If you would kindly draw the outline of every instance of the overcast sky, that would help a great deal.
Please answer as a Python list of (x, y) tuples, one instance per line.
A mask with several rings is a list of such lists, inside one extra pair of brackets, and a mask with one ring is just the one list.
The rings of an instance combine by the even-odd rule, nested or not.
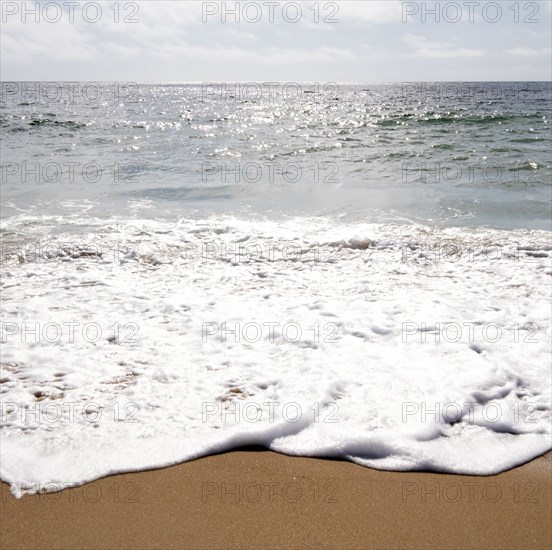
[[(2, 0), (1, 80), (104, 80), (154, 82), (218, 81), (343, 81), (348, 82), (482, 80), (550, 80), (552, 76), (551, 27), (552, 1), (527, 2), (515, 1), (402, 2), (397, 0), (320, 1), (280, 2), (196, 2), (192, 1), (86, 2), (9, 2)], [(240, 8), (240, 21), (231, 13), (224, 14), (224, 8), (231, 10), (235, 4)], [(431, 12), (436, 3), (442, 7), (438, 22)], [(40, 4), (38, 12), (33, 12), (35, 3)]]

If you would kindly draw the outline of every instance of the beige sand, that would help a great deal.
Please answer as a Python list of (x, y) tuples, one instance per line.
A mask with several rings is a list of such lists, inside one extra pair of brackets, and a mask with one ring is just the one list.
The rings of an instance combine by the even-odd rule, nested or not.
[(466, 548), (552, 548), (552, 452), (520, 468), (492, 477), (475, 477), (418, 473), (382, 472), (339, 461), (289, 457), (270, 452), (240, 450), (187, 463), (161, 470), (113, 476), (73, 489), (15, 500), (4, 483), (1, 488), (1, 548), (67, 548), (131, 548), (135, 549), (194, 548)]

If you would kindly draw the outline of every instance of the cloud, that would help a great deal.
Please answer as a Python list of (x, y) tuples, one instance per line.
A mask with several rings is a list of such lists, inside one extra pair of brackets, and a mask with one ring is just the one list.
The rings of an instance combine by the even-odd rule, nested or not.
[(261, 39), (255, 34), (239, 30), (235, 27), (229, 27), (220, 31), (219, 35), (231, 40), (244, 42), (245, 41), (249, 42), (254, 41), (258, 41)]
[(300, 65), (312, 62), (318, 62), (335, 63), (348, 60), (353, 61), (358, 59), (358, 53), (349, 50), (325, 47), (309, 50), (271, 48), (261, 51), (235, 47), (230, 47), (220, 44), (216, 44), (212, 46), (196, 46), (183, 42), (177, 43), (162, 43), (153, 45), (147, 54), (157, 58), (161, 54), (172, 59), (201, 60), (205, 62), (220, 62), (224, 63), (239, 62), (246, 62), (255, 64), (272, 66), (277, 65)]
[(481, 57), (485, 55), (485, 51), (466, 48), (459, 48), (452, 50), (438, 50), (427, 48), (421, 48), (416, 52), (416, 56), (421, 57), (436, 59), (463, 58), (468, 58)]
[(335, 2), (339, 8), (337, 16), (341, 21), (351, 23), (351, 22), (372, 23), (388, 23), (390, 22), (401, 23), (402, 19), (402, 4), (397, 0), (391, 0), (351, 1), (347, 0), (345, 1)]
[(50, 60), (80, 60), (85, 61), (94, 59), (96, 47), (94, 43), (93, 35), (83, 32), (67, 20), (62, 20), (55, 24), (45, 24), (32, 21), (24, 23), (20, 20), (16, 20), (7, 25), (3, 25), (3, 34), (1, 44), (1, 56), (4, 62), (17, 63), (46, 62)]
[(541, 48), (519, 47), (515, 48), (506, 50), (507, 54), (520, 57), (528, 57), (551, 56), (552, 54), (552, 48)]
[[(426, 25), (417, 20), (405, 25), (402, 21), (402, 8), (400, 0), (317, 2), (319, 23), (312, 21), (317, 13), (312, 0), (298, 0), (304, 14), (298, 24), (290, 24), (281, 18), (281, 8), (276, 8), (275, 21), (271, 24), (266, 17), (257, 23), (224, 23), (220, 15), (202, 23), (202, 1), (138, 1), (138, 11), (132, 14), (138, 23), (123, 23), (131, 14), (127, 6), (135, 3), (119, 3), (119, 23), (113, 20), (114, 10), (103, 3), (103, 18), (94, 25), (82, 18), (81, 7), (75, 7), (75, 20), (72, 24), (66, 16), (56, 24), (28, 22), (23, 24), (20, 16), (11, 17), (2, 27), (2, 38), (0, 42), (1, 74), (4, 79), (47, 79), (72, 80), (76, 78), (143, 80), (158, 81), (218, 79), (256, 80), (270, 74), (270, 79), (286, 81), (290, 78), (308, 78), (314, 80), (402, 80), (416, 74), (419, 78), (480, 79), (546, 80), (549, 71), (548, 59), (552, 54), (550, 47), (550, 17), (544, 17), (552, 2), (540, 3), (539, 24), (514, 24), (511, 11), (497, 24)], [(333, 15), (340, 23), (323, 23), (324, 18)]]
[(452, 42), (433, 42), (422, 36), (408, 34), (402, 39), (413, 49), (413, 53), (407, 54), (416, 57), (435, 59), (465, 58), (483, 57), (486, 53), (484, 50), (478, 49), (458, 47)]
[(540, 6), (538, 7), (544, 7), (544, 11), (548, 13), (552, 13), (552, 4), (551, 0), (538, 0), (538, 2)]

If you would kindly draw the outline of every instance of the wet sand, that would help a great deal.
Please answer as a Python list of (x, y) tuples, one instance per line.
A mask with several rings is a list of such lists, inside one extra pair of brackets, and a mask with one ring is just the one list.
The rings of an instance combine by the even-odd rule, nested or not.
[(9, 485), (1, 485), (0, 548), (96, 549), (235, 548), (364, 548), (537, 549), (552, 548), (552, 453), (497, 476), (481, 477), (409, 472), (383, 472), (340, 461), (286, 456), (258, 449), (245, 449), (208, 457), (160, 470), (112, 476), (75, 488), (16, 500), (9, 493)]

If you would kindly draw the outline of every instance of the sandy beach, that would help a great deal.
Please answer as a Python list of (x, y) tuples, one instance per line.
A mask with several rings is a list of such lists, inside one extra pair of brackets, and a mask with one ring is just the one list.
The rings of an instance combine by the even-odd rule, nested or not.
[(286, 456), (259, 449), (242, 449), (159, 470), (113, 476), (60, 492), (32, 496), (17, 500), (9, 494), (9, 485), (1, 484), (1, 547), (5, 549), (20, 548), (93, 549), (122, 548), (416, 548), (512, 548), (543, 549), (552, 547), (552, 452), (522, 466), (495, 476), (481, 477), (409, 472), (383, 472), (340, 461)]

